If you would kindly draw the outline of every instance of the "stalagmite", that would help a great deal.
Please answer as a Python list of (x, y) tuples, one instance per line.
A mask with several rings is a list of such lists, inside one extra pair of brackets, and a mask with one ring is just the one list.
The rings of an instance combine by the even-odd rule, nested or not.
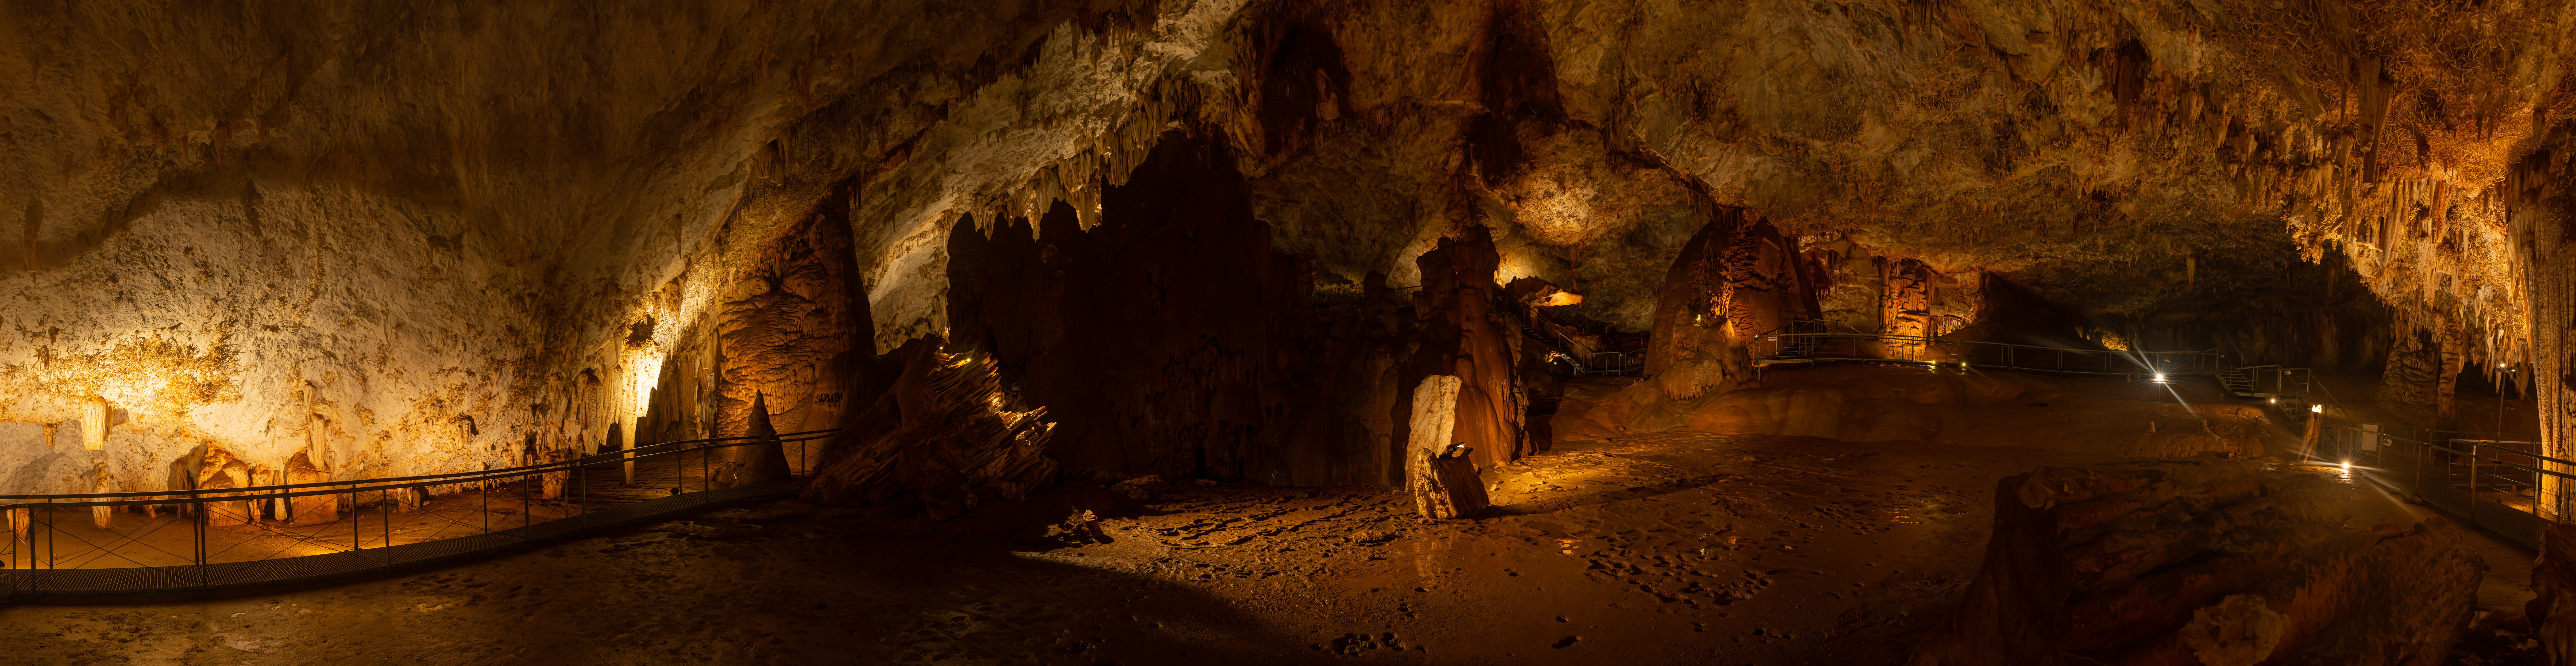
[[(115, 492), (111, 483), (107, 466), (102, 462), (94, 468), (90, 490), (91, 493), (108, 493)], [(110, 529), (115, 507), (101, 506), (90, 507), (91, 517), (95, 526), (102, 530)]]
[(1415, 260), (1425, 284), (1415, 295), (1415, 310), (1423, 321), (1422, 342), (1415, 355), (1416, 370), (1429, 374), (1447, 374), (1459, 377), (1453, 441), (1464, 444), (1478, 467), (1496, 467), (1533, 452), (1521, 426), (1523, 393), (1513, 370), (1520, 361), (1522, 339), (1518, 326), (1494, 307), (1499, 287), (1493, 280), (1500, 259), (1487, 228), (1473, 227), (1457, 238), (1443, 238)]
[[(247, 463), (236, 458), (227, 450), (209, 443), (202, 454), (193, 487), (200, 489), (241, 488), (252, 486), (251, 469)], [(244, 524), (253, 520), (252, 501), (203, 502), (200, 506), (207, 512), (207, 524), (214, 526), (228, 526)], [(232, 496), (232, 492), (219, 494), (202, 494), (198, 497)]]
[(1458, 376), (1432, 375), (1424, 378), (1414, 391), (1409, 441), (1405, 451), (1407, 485), (1419, 513), (1427, 520), (1443, 520), (1469, 516), (1483, 509), (1488, 503), (1485, 491), (1462, 443), (1455, 440), (1454, 433), (1459, 393), (1463, 383)]
[[(332, 522), (339, 519), (341, 495), (333, 494), (322, 494), (287, 498), (290, 504), (287, 516), (295, 525), (306, 525)], [(298, 451), (288, 462), (284, 480), (289, 484), (319, 483), (332, 480), (330, 474), (318, 468), (306, 452)]]
[(82, 403), (82, 444), (86, 450), (103, 450), (109, 425), (109, 406), (103, 398), (92, 398)]
[(728, 456), (740, 469), (734, 485), (743, 485), (787, 480), (792, 474), (776, 431), (770, 421), (764, 395), (755, 392), (745, 436), (758, 438), (757, 444), (733, 447), (728, 450)]

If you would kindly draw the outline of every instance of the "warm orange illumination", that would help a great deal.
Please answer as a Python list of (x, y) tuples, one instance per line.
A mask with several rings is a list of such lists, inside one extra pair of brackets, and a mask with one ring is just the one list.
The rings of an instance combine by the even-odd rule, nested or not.
[(1557, 290), (1535, 305), (1548, 307), (1574, 305), (1581, 303), (1583, 299), (1582, 295)]

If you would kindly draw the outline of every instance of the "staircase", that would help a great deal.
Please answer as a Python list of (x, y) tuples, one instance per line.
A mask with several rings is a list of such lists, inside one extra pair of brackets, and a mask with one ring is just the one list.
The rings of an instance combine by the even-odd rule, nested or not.
[(2222, 369), (2215, 373), (2227, 393), (2239, 397), (2261, 397), (2256, 394), (2252, 380), (2247, 373), (2240, 369)]
[(2304, 368), (2286, 368), (2276, 365), (2261, 365), (2218, 370), (2214, 374), (2219, 380), (2225, 393), (2237, 397), (2261, 400), (2284, 413), (2297, 414), (2310, 411), (2310, 406), (2315, 403), (2310, 396), (2314, 388), (2314, 378), (2311, 370)]

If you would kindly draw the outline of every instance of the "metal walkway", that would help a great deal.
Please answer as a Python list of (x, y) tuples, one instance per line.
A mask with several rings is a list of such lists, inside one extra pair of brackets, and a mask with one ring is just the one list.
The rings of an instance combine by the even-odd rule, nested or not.
[(2004, 343), (1953, 340), (1942, 337), (1852, 333), (1814, 333), (1776, 332), (1756, 336), (1751, 353), (1756, 367), (1835, 362), (1909, 363), (2064, 373), (2121, 375), (2166, 375), (2211, 374), (2223, 368), (2218, 352), (2142, 352), (2053, 348)]
[[(799, 443), (827, 438), (832, 430), (765, 438), (739, 437), (666, 443), (561, 462), (482, 472), (240, 488), (72, 495), (0, 496), (0, 516), (11, 520), (0, 555), (0, 602), (103, 600), (106, 596), (202, 598), (357, 580), (431, 568), (722, 503), (790, 496), (802, 488), (802, 479), (745, 483), (724, 449)], [(230, 526), (209, 524), (216, 517), (242, 519), (240, 508), (293, 502), (295, 498), (322, 498), (340, 501), (318, 529), (302, 523), (250, 521)], [(122, 530), (91, 529), (94, 509), (142, 505), (179, 506), (179, 514)], [(438, 514), (422, 500), (438, 489), (474, 494), (484, 505), (441, 500), (439, 509), (481, 513), (481, 528)], [(193, 553), (171, 553), (175, 535), (165, 535), (158, 544), (143, 537), (157, 529), (188, 526)], [(437, 528), (428, 538), (397, 544), (397, 521)], [(59, 557), (59, 541), (76, 546), (71, 557)], [(792, 460), (807, 461), (808, 447), (799, 446)], [(493, 514), (518, 517), (494, 526)], [(279, 552), (326, 552), (280, 557)], [(467, 533), (442, 538), (450, 529)]]
[(2528, 546), (2539, 548), (2542, 531), (2548, 523), (2564, 521), (2576, 505), (2568, 491), (2576, 486), (2576, 462), (2539, 454), (2537, 433), (2408, 433), (2411, 437), (2383, 431), (2378, 423), (2361, 426), (2327, 426), (2323, 454), (2329, 463), (2338, 458), (2374, 481)]

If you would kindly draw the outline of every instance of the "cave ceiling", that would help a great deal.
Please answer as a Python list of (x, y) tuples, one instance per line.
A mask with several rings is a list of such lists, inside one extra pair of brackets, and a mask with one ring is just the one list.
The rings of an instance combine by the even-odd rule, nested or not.
[(1587, 295), (1567, 317), (1629, 331), (1646, 329), (1663, 271), (1715, 207), (1744, 207), (1806, 244), (1921, 260), (1946, 273), (1999, 275), (2079, 314), (2152, 321), (2275, 307), (2283, 285), (2341, 280), (2419, 326), (2454, 326), (2492, 359), (2519, 358), (2527, 338), (2501, 186), (2507, 165), (2570, 100), (2565, 63), (2576, 21), (2566, 2), (2135, 2), (1206, 1), (888, 2), (522, 3), (357, 6), (317, 2), (15, 2), (0, 14), (0, 236), (15, 248), (0, 280), (0, 381), (13, 384), (0, 420), (60, 421), (100, 394), (171, 436), (251, 443), (318, 402), (354, 442), (457, 429), (459, 414), (505, 431), (541, 417), (502, 406), (539, 400), (591, 352), (660, 358), (757, 243), (820, 211), (849, 224), (880, 352), (945, 328), (945, 239), (961, 220), (982, 226), (1068, 204), (1084, 224), (1157, 142), (1187, 134), (1223, 143), (1278, 251), (1312, 257), (1320, 295), (1384, 274), (1391, 285), (1418, 284), (1412, 258), (1469, 225), (1491, 228), (1508, 277), (1537, 276)]

